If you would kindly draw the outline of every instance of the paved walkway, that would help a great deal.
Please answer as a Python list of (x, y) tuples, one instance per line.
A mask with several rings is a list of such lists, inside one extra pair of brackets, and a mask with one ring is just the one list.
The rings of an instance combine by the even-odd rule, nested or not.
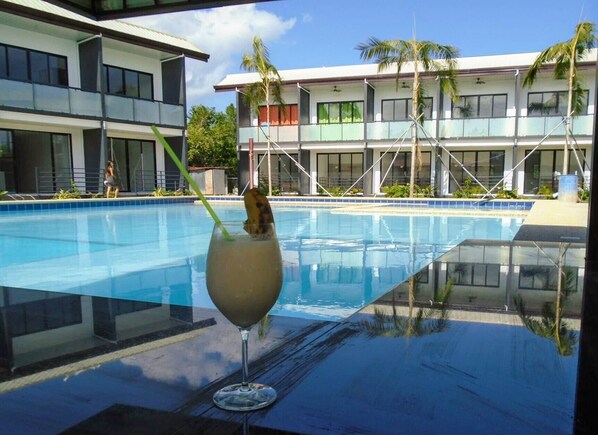
[(553, 200), (541, 200), (536, 202), (528, 214), (522, 226), (516, 235), (514, 240), (523, 240), (553, 242), (578, 242), (585, 243), (587, 237), (588, 203), (576, 203)]

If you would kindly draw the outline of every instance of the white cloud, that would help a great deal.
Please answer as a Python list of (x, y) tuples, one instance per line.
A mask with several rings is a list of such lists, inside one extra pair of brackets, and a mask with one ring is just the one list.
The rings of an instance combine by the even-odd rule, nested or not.
[(295, 25), (296, 19), (293, 18), (286, 20), (269, 12), (258, 10), (254, 4), (237, 6), (223, 7), (208, 10), (190, 11), (171, 14), (142, 17), (128, 20), (135, 24), (185, 38), (210, 56), (208, 63), (191, 60), (187, 60), (187, 98), (189, 107), (195, 104), (207, 104), (202, 100), (210, 100), (214, 95), (213, 86), (228, 73), (238, 72), (243, 53), (250, 51), (253, 37), (258, 34), (266, 44), (280, 38)]

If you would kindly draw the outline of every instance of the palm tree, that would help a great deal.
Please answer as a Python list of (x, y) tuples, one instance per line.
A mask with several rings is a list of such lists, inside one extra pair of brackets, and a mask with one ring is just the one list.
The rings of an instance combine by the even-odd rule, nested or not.
[(557, 43), (541, 52), (527, 72), (523, 82), (523, 86), (531, 87), (535, 81), (540, 71), (547, 63), (553, 63), (553, 75), (556, 80), (567, 79), (568, 83), (568, 100), (565, 127), (565, 143), (563, 169), (562, 174), (566, 175), (568, 171), (569, 160), (568, 151), (570, 147), (571, 127), (570, 117), (582, 112), (584, 105), (584, 93), (577, 72), (577, 65), (591, 49), (595, 47), (598, 38), (594, 35), (595, 27), (594, 23), (586, 21), (577, 24), (574, 35), (570, 40)]
[(396, 89), (399, 90), (399, 80), (401, 71), (407, 62), (412, 62), (414, 71), (412, 98), (412, 115), (414, 122), (412, 126), (412, 147), (409, 197), (414, 197), (415, 173), (416, 162), (419, 171), (421, 167), (421, 159), (416, 122), (423, 126), (423, 115), (425, 107), (424, 101), (425, 91), (421, 83), (420, 74), (420, 66), (424, 68), (421, 72), (437, 72), (442, 91), (450, 96), (455, 101), (457, 97), (456, 72), (456, 59), (459, 50), (451, 46), (438, 44), (430, 41), (419, 41), (414, 38), (410, 40), (381, 40), (372, 36), (367, 43), (359, 44), (356, 48), (361, 51), (361, 58), (366, 61), (374, 59), (378, 64), (378, 72), (391, 67), (396, 67)]
[(247, 86), (245, 90), (245, 101), (253, 107), (257, 114), (259, 114), (259, 105), (265, 101), (266, 106), (267, 140), (268, 195), (272, 196), (272, 178), (270, 156), (270, 106), (271, 100), (279, 105), (283, 106), (284, 102), (281, 95), (282, 89), (282, 81), (279, 73), (275, 66), (271, 63), (269, 50), (258, 36), (255, 36), (253, 40), (253, 53), (245, 53), (243, 56), (241, 66), (244, 70), (251, 72), (257, 72), (260, 77), (260, 81), (255, 82)]

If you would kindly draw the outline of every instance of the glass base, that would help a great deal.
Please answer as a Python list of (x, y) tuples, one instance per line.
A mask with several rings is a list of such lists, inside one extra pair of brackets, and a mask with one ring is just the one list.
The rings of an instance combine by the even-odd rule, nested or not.
[(246, 385), (240, 384), (235, 384), (227, 386), (221, 389), (214, 394), (213, 399), (214, 404), (220, 408), (231, 411), (251, 411), (260, 409), (266, 407), (274, 402), (277, 397), (276, 391), (272, 388), (266, 385), (250, 383)]

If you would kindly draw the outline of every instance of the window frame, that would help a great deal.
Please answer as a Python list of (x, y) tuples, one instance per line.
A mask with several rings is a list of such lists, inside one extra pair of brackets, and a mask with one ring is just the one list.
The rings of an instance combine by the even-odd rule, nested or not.
[[(560, 91), (552, 90), (554, 91), (549, 91), (527, 92), (527, 117), (534, 117), (561, 116), (566, 116), (566, 113), (561, 113), (560, 108), (561, 106), (560, 99), (565, 99), (564, 107), (566, 112), (568, 96), (568, 90), (558, 90)], [(539, 109), (530, 109), (530, 96), (542, 95), (542, 101), (539, 103), (544, 107)], [(584, 89), (583, 92), (585, 95), (585, 106), (583, 112), (574, 114), (576, 115), (588, 115), (589, 99), (589, 89)], [(556, 95), (556, 101), (554, 106), (549, 106), (550, 108), (547, 112), (544, 106), (545, 96), (551, 96)]]
[[(68, 60), (67, 56), (57, 54), (53, 53), (0, 43), (0, 48), (3, 48), (0, 52), (4, 59), (0, 63), (3, 67), (0, 71), (0, 78), (4, 79), (29, 82), (38, 84), (69, 87)], [(26, 77), (20, 76), (16, 76), (11, 72), (10, 51), (15, 50), (22, 51), (24, 55), (24, 70)], [(45, 62), (45, 79), (38, 79), (38, 74), (41, 70), (32, 71), (33, 66), (40, 64), (37, 62), (33, 62), (33, 56), (40, 56)], [(63, 64), (64, 68), (52, 68), (52, 64), (51, 59), (59, 64)]]
[[(451, 279), (455, 286), (481, 287), (486, 288), (499, 288), (501, 279), (500, 267), (501, 265), (497, 263), (481, 263), (459, 262), (447, 262), (447, 281)], [(455, 267), (458, 265), (464, 265), (469, 267), (470, 271), (470, 277), (469, 282), (465, 282), (461, 279), (457, 280), (453, 280), (454, 270), (451, 274), (451, 267)], [(496, 284), (488, 284), (488, 268), (490, 267), (497, 268), (498, 273), (496, 274), (497, 278)], [(477, 284), (476, 285), (475, 274), (475, 269), (484, 268), (484, 285)], [(460, 274), (458, 278), (464, 278)]]
[[(482, 94), (460, 95), (457, 103), (451, 101), (451, 119), (484, 119), (505, 118), (508, 107), (508, 93), (497, 93), (495, 94)], [(492, 112), (491, 116), (480, 116), (480, 100), (484, 97), (492, 97)], [(462, 109), (459, 105), (464, 99), (465, 103), (469, 99), (476, 99), (475, 106), (475, 114), (473, 113), (467, 116), (461, 115)], [(496, 105), (495, 101), (496, 97), (505, 97), (504, 113), (498, 114), (496, 112)]]
[[(103, 64), (104, 92), (107, 94), (150, 101), (154, 101), (154, 89), (153, 74), (141, 71), (130, 69), (108, 64)], [(110, 82), (111, 72), (120, 75), (121, 88), (119, 92), (114, 91)], [(141, 76), (148, 78), (151, 85), (150, 90), (150, 96), (142, 96)], [(127, 77), (135, 76), (135, 86), (129, 86)], [(130, 89), (137, 89), (136, 95), (130, 93)]]
[[(277, 105), (270, 105), (270, 126), (280, 126), (297, 125), (299, 124), (298, 109), (298, 104), (286, 104), (281, 107)], [(267, 105), (261, 105), (258, 110), (258, 125), (262, 125), (263, 123), (267, 123)]]
[[(404, 121), (408, 121), (411, 114), (412, 98), (398, 98), (394, 99), (381, 99), (381, 118), (383, 122)], [(433, 97), (424, 97), (422, 103), (423, 101), (425, 109), (424, 112), (424, 119), (433, 119)], [(385, 118), (385, 112), (384, 107), (385, 103), (390, 103), (391, 101), (393, 104), (393, 111), (392, 118)], [(397, 105), (404, 105), (405, 117), (397, 117)], [(427, 110), (429, 110), (429, 117), (428, 115)], [(429, 104), (426, 103), (429, 99)]]
[[(363, 123), (365, 119), (364, 116), (364, 100), (351, 100), (349, 101), (323, 102), (318, 102), (316, 107), (317, 117), (317, 124), (340, 124), (359, 123)], [(345, 105), (351, 105), (350, 115), (352, 120), (345, 121), (342, 114), (347, 112), (342, 110)], [(331, 107), (335, 108), (338, 115), (338, 122), (331, 122), (330, 119)], [(328, 121), (323, 121), (321, 115), (321, 111), (325, 106), (327, 106)], [(360, 109), (355, 105), (361, 105)], [(358, 112), (359, 117), (355, 116)]]

